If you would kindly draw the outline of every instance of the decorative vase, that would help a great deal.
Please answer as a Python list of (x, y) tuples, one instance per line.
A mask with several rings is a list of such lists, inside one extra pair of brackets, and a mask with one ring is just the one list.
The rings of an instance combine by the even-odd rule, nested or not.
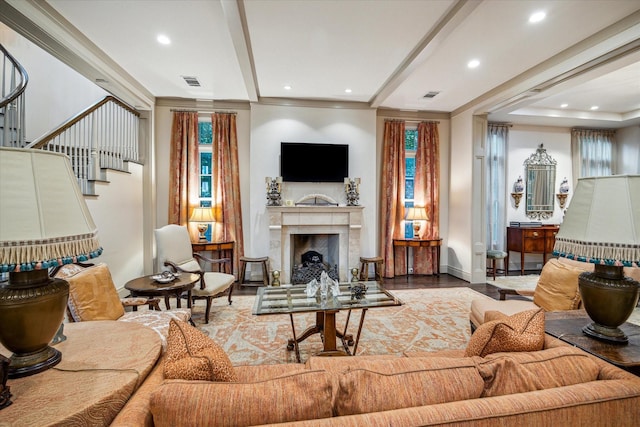
[(524, 186), (523, 181), (521, 176), (519, 176), (517, 180), (514, 184), (513, 189), (515, 193), (522, 193), (524, 190)]

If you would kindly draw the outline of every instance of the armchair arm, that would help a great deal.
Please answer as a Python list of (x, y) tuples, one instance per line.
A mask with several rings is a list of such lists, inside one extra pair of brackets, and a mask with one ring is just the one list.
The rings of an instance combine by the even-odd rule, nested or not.
[(160, 299), (152, 297), (146, 298), (148, 297), (127, 297), (119, 299), (122, 303), (123, 307), (132, 307), (132, 311), (137, 311), (137, 307), (144, 305), (149, 305), (149, 310), (153, 310), (160, 311), (159, 303)]
[(231, 262), (230, 258), (225, 258), (215, 259), (207, 257), (199, 253), (193, 253), (194, 258), (199, 261), (203, 261), (212, 265), (218, 265), (218, 271), (223, 271), (227, 273), (231, 274), (232, 269)]

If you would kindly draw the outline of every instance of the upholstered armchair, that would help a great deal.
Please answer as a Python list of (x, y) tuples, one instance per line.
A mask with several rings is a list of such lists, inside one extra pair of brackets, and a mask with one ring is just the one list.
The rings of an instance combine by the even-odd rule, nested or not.
[[(93, 266), (85, 266), (74, 264), (65, 265), (54, 273), (54, 277), (61, 278), (67, 281), (70, 286), (67, 308), (67, 321), (72, 322), (99, 320), (113, 320), (139, 323), (149, 327), (156, 331), (161, 338), (164, 347), (171, 319), (189, 321), (191, 316), (191, 309), (176, 309), (160, 311), (157, 298), (120, 298), (113, 282), (111, 274), (106, 264), (102, 263)], [(143, 305), (149, 305), (149, 310), (126, 311), (124, 307), (137, 307)]]
[[(192, 251), (191, 240), (187, 227), (171, 224), (155, 230), (158, 267), (175, 272), (188, 272), (200, 275), (200, 281), (191, 291), (193, 300), (206, 299), (205, 323), (208, 323), (213, 298), (221, 296), (228, 290), (228, 303), (233, 303), (231, 299), (235, 277), (231, 274), (232, 268), (230, 259), (226, 258), (220, 259), (212, 259)], [(201, 267), (200, 262), (210, 265), (221, 271), (206, 271)], [(222, 272), (224, 268), (228, 272)]]

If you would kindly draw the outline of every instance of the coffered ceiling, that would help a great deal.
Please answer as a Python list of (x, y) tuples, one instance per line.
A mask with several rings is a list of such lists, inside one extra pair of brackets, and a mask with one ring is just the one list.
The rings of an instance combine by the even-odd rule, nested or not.
[[(67, 48), (66, 54), (57, 55), (103, 87), (136, 105), (143, 96), (223, 101), (276, 102), (323, 101), (327, 106), (342, 105), (455, 113), (470, 109), (475, 113), (488, 113), (491, 120), (561, 126), (626, 127), (640, 122), (640, 0), (554, 0), (550, 1), (498, 0), (163, 0), (4, 0), (0, 5), (11, 12), (7, 23), (33, 39), (38, 37), (54, 55), (59, 45)], [(528, 22), (534, 12), (545, 12), (545, 18), (536, 23)], [(189, 86), (183, 77), (194, 77), (201, 86)], [(157, 42), (158, 34), (170, 38), (169, 45)], [(476, 68), (467, 68), (471, 59), (480, 62)], [(132, 97), (126, 89), (137, 88)]]

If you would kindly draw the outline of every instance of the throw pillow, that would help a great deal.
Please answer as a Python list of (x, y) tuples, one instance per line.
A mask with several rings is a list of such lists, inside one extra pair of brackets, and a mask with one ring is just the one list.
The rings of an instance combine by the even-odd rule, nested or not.
[(580, 307), (581, 302), (578, 285), (578, 277), (586, 269), (577, 266), (562, 262), (557, 259), (550, 259), (544, 266), (534, 292), (533, 300), (536, 305), (543, 308), (547, 311), (553, 311), (572, 310)]
[(123, 316), (125, 312), (114, 284), (109, 270), (106, 264), (101, 263), (92, 267), (86, 268), (65, 279), (69, 283), (70, 287), (68, 305), (69, 310), (74, 321), (111, 320), (116, 320)]
[(541, 308), (522, 312), (502, 319), (490, 321), (479, 326), (472, 336), (465, 351), (465, 357), (478, 356), (483, 357), (491, 353), (533, 351), (541, 350), (544, 345), (544, 312)]
[(507, 395), (583, 383), (597, 380), (600, 372), (600, 367), (591, 357), (579, 350), (564, 346), (535, 352), (487, 355), (487, 357), (478, 361), (478, 369), (485, 382), (485, 388), (482, 397)]
[(237, 377), (229, 357), (221, 347), (200, 331), (187, 323), (171, 319), (169, 326), (169, 330), (167, 338), (167, 347), (164, 368), (164, 377), (170, 379), (204, 380), (229, 382), (237, 381)]

